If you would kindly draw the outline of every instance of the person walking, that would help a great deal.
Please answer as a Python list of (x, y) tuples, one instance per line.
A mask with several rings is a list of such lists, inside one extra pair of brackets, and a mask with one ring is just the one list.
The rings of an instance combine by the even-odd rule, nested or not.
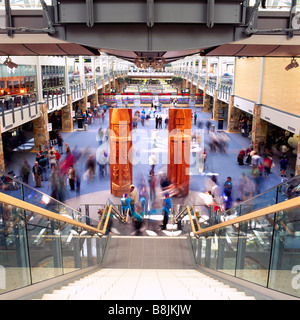
[(170, 197), (169, 198), (169, 193), (166, 193), (164, 194), (165, 198), (163, 202), (163, 219), (162, 230), (166, 230), (166, 228), (169, 218), (170, 213), (172, 209), (172, 201)]
[(71, 166), (70, 164), (68, 172), (68, 177), (70, 188), (71, 191), (75, 191), (75, 181), (76, 175), (75, 170), (72, 164)]
[(137, 201), (137, 191), (134, 185), (132, 184), (130, 187), (130, 192), (128, 196), (131, 200), (130, 204), (131, 206), (131, 213), (133, 213), (135, 209), (135, 205)]
[(37, 161), (36, 160), (35, 164), (32, 169), (33, 174), (35, 182), (36, 182), (35, 188), (36, 186), (36, 188), (41, 187), (42, 168), (41, 167)]
[(63, 154), (63, 139), (61, 135), (61, 134), (58, 133), (57, 136), (58, 152), (61, 154)]
[(27, 184), (29, 183), (29, 176), (31, 169), (29, 164), (27, 160), (24, 160), (22, 164), (20, 174), (22, 178), (22, 181)]
[(131, 210), (131, 199), (129, 198), (127, 193), (124, 193), (123, 196), (122, 200), (121, 198), (122, 212), (124, 217), (128, 216), (127, 215), (127, 211), (129, 210), (129, 216), (131, 216), (132, 215)]

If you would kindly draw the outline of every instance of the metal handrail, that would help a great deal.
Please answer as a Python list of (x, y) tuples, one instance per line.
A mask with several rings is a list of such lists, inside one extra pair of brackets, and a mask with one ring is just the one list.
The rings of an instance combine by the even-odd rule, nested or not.
[(85, 224), (81, 222), (77, 221), (65, 216), (61, 215), (58, 214), (45, 209), (13, 197), (3, 193), (0, 193), (0, 202), (20, 209), (36, 213), (37, 214), (44, 216), (44, 217), (56, 220), (76, 226), (88, 231), (90, 231), (95, 234), (105, 234), (103, 230), (100, 230)]
[(191, 224), (193, 235), (198, 238), (199, 237), (212, 232), (216, 230), (236, 224), (239, 224), (250, 220), (257, 219), (261, 217), (268, 217), (268, 215), (278, 212), (300, 207), (300, 196), (268, 207), (258, 210), (229, 220), (203, 229), (200, 228), (199, 223), (197, 219), (195, 219), (199, 227), (197, 231), (195, 228), (194, 223), (189, 205), (183, 209), (176, 218), (175, 223), (177, 223), (182, 220), (182, 218), (188, 214)]

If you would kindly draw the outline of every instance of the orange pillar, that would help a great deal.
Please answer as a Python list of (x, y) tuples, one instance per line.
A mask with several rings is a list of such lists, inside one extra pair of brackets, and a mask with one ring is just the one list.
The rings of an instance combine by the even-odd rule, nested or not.
[(190, 158), (191, 136), (191, 126), (192, 118), (191, 120), (192, 110), (190, 109), (169, 109), (169, 121), (168, 125), (169, 129), (169, 156), (167, 176), (171, 182), (176, 188), (179, 192), (179, 196), (187, 196), (189, 192), (189, 178)]
[(110, 163), (111, 185), (111, 194), (118, 197), (122, 197), (123, 193), (129, 193), (132, 182), (132, 160), (129, 151), (132, 145), (131, 133), (132, 129), (132, 109), (112, 108), (114, 109), (109, 109), (110, 125)]

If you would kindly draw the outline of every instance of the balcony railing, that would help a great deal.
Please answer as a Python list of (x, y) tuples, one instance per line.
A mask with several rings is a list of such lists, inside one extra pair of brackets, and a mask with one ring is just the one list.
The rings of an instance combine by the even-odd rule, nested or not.
[(48, 113), (49, 112), (51, 112), (62, 107), (67, 105), (67, 97), (66, 88), (64, 87), (58, 87), (60, 88), (56, 88), (48, 89), (43, 91), (43, 96), (47, 104)]
[(5, 99), (0, 100), (1, 124), (1, 129), (2, 133), (8, 130), (10, 130), (24, 123), (31, 121), (36, 118), (40, 116), (38, 102), (36, 93), (29, 94), (18, 96), (12, 96)]

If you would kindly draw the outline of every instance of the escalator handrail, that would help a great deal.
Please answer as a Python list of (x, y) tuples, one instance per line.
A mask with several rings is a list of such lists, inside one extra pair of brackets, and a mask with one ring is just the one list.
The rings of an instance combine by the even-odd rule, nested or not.
[(7, 176), (15, 182), (23, 186), (32, 190), (37, 193), (38, 193), (42, 196), (45, 196), (55, 203), (62, 206), (67, 208), (73, 211), (79, 216), (83, 218), (85, 217), (90, 218), (84, 215), (76, 209), (75, 209), (56, 199), (45, 193), (41, 192), (41, 191), (36, 189), (20, 180), (1, 170), (0, 171), (0, 176), (6, 175)]
[(103, 234), (103, 231), (100, 230), (68, 217), (53, 212), (24, 201), (13, 197), (3, 193), (0, 193), (0, 202), (11, 206), (14, 207), (41, 215), (47, 218), (53, 219), (79, 227), (83, 229), (99, 235), (99, 233)]
[[(189, 217), (189, 218), (193, 234), (198, 234), (198, 233), (201, 229), (200, 225), (196, 216), (195, 217), (195, 212), (193, 207), (191, 208), (187, 205), (177, 216), (173, 218), (174, 223), (176, 224), (179, 223), (187, 214)], [(196, 231), (194, 220), (195, 220), (196, 221), (197, 229)], [(194, 219), (193, 218), (194, 215)]]
[[(195, 237), (206, 235), (204, 234), (209, 233), (221, 228), (230, 226), (236, 224), (242, 223), (251, 220), (260, 218), (265, 216), (268, 217), (268, 215), (278, 212), (293, 209), (297, 207), (300, 207), (300, 196), (298, 196), (298, 197), (287, 200), (283, 202), (278, 203), (271, 206), (260, 209), (252, 212), (226, 221), (197, 231), (193, 232)], [(191, 224), (193, 227), (192, 221), (191, 219)]]
[(110, 205), (106, 204), (104, 210), (102, 214), (99, 222), (97, 228), (98, 229), (100, 230), (101, 226), (103, 225), (103, 221), (104, 221), (104, 225), (102, 230), (101, 231), (101, 233), (106, 233), (106, 231), (109, 219), (111, 214), (122, 223), (127, 223), (128, 217), (128, 211), (127, 214), (127, 218), (120, 214), (120, 213), (111, 203)]

